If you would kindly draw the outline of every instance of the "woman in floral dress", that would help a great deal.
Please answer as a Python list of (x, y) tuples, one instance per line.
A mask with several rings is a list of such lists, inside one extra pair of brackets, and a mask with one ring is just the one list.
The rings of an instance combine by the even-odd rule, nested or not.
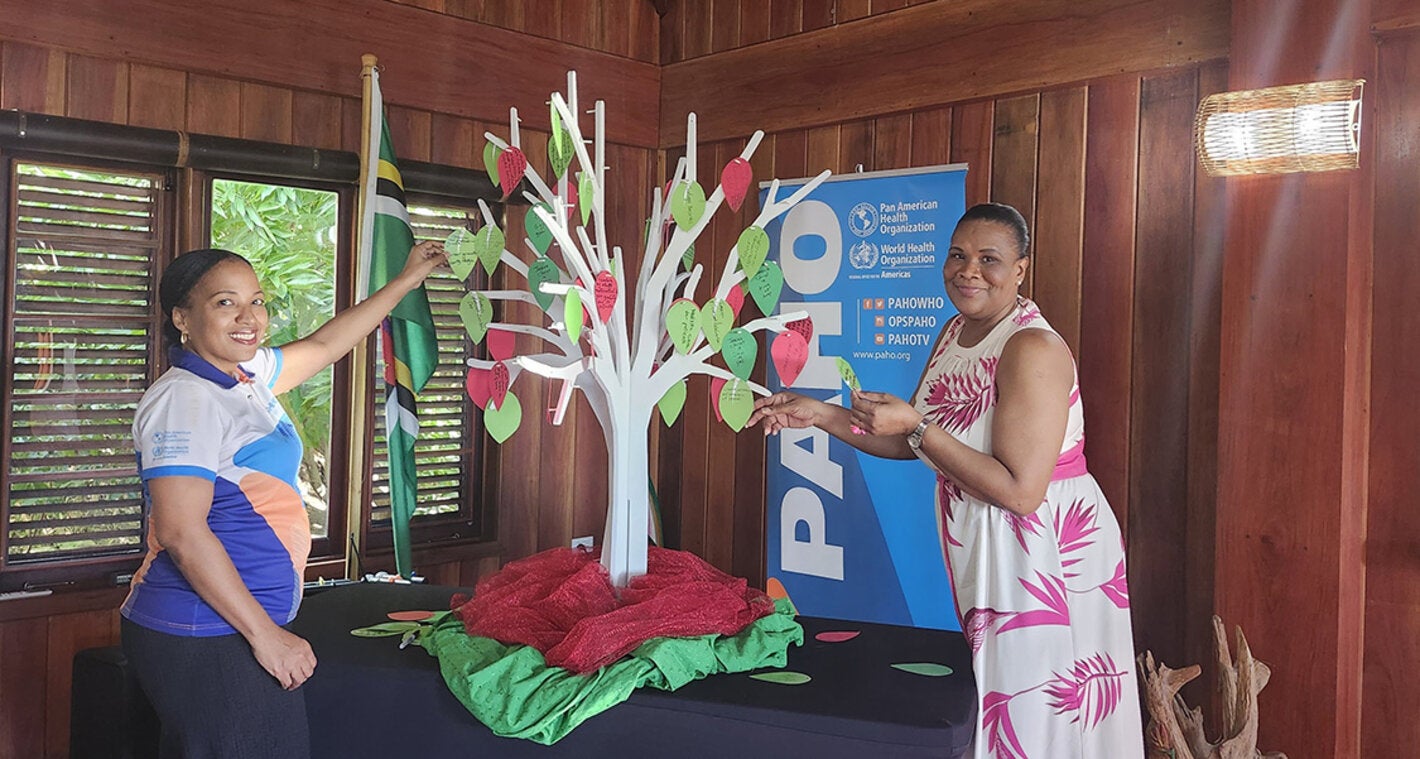
[(1066, 344), (1018, 289), (1029, 264), (1027, 223), (1013, 207), (984, 203), (967, 210), (954, 231), (943, 274), (947, 294), (960, 313), (943, 330), (911, 404), (885, 393), (854, 391), (851, 410), (788, 392), (760, 400), (750, 423), (762, 422), (766, 434), (788, 427), (816, 426), (870, 454), (891, 458), (919, 458), (937, 472), (936, 513), (943, 550), (962, 627), (971, 646), (978, 693), (978, 720), (971, 756), (987, 759), (1138, 759), (1143, 750), (1121, 532), (1108, 503), (1085, 465), (1083, 415), (1073, 359)]

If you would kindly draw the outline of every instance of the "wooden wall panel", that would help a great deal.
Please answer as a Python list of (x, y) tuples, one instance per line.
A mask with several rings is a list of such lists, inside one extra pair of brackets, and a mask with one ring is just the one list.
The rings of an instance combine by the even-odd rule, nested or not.
[[(402, 160), (428, 161), (431, 153), (431, 144), (432, 118), (430, 112), (390, 105), (386, 110), (386, 120), (397, 156)], [(524, 130), (523, 135), (524, 148), (529, 152), (529, 161), (532, 157), (530, 143), (542, 144), (545, 150), (545, 137), (539, 137), (531, 130)]]
[(62, 51), (7, 40), (0, 51), (0, 108), (23, 110), (54, 115), (63, 115), (65, 110), (65, 96), (67, 57)]
[(951, 152), (953, 121), (953, 110), (949, 108), (939, 108), (915, 112), (911, 116), (911, 165), (920, 167), (951, 163)]
[(1420, 87), (1420, 35), (1412, 31), (1382, 41), (1375, 89), (1376, 187), (1386, 189), (1375, 196), (1374, 241), (1375, 283), (1371, 401), (1375, 411), (1371, 417), (1365, 632), (1363, 756), (1402, 756), (1420, 743), (1420, 721), (1413, 719), (1415, 704), (1420, 702), (1420, 561), (1420, 514), (1414, 507), (1420, 487), (1420, 468), (1415, 467), (1416, 431), (1420, 429), (1420, 406), (1414, 402), (1414, 388), (1420, 385), (1420, 355), (1410, 348), (1420, 336), (1420, 315), (1414, 305), (1420, 288), (1420, 262), (1414, 254), (1420, 219), (1414, 212), (1414, 199), (1420, 196)]
[(1124, 75), (1090, 85), (1088, 100), (1089, 127), (1086, 144), (1086, 194), (1082, 280), (1079, 370), (1081, 389), (1088, 429), (1101, 431), (1087, 436), (1086, 453), (1090, 468), (1108, 498), (1128, 537), (1130, 369), (1132, 359), (1133, 283), (1140, 84), (1137, 76)]
[(1187, 454), (1192, 237), (1193, 217), (1178, 213), (1179, 206), (1190, 207), (1194, 181), (1191, 149), (1192, 115), (1197, 102), (1197, 73), (1193, 70), (1144, 78), (1141, 84), (1136, 238), (1135, 243), (1129, 425), (1129, 566), (1136, 641), (1166, 661), (1184, 661), (1184, 606), (1177, 602), (1187, 596), (1185, 543), (1178, 538), (1187, 534)]
[[(819, 2), (802, 3), (802, 32), (765, 46), (752, 46), (667, 65), (663, 71), (662, 125), (673, 124), (692, 108), (701, 114), (701, 137), (709, 142), (762, 129), (774, 131), (842, 122), (877, 115), (1041, 89), (1121, 72), (1123, 60), (1135, 71), (1184, 66), (1227, 56), (1229, 9), (1227, 0), (1183, 4), (1162, 0), (1110, 0), (1082, 5), (1043, 0), (1019, 0), (1006, 5), (986, 0), (926, 3), (811, 32), (822, 20)], [(663, 145), (675, 144), (668, 129), (662, 129)], [(694, 23), (686, 24), (687, 41), (698, 32)], [(778, 82), (803, 83), (795, 87), (766, 86)], [(694, 58), (687, 43), (686, 59)]]
[[(291, 143), (339, 151), (342, 146), (342, 101), (337, 96), (298, 91), (292, 95)], [(472, 166), (471, 162), (451, 165)]]
[(1052, 325), (1065, 340), (1074, 355), (1079, 356), (1082, 271), (1087, 88), (1078, 87), (1041, 94), (1039, 129), (1038, 187), (1044, 189), (1037, 194), (1032, 249), (1032, 295)]
[[(233, 80), (193, 74), (189, 74), (187, 85), (187, 122), (189, 131), (196, 133), (230, 137), (240, 137), (242, 117), (241, 83)], [(357, 144), (359, 125), (357, 109), (356, 116)]]
[(897, 114), (876, 118), (873, 123), (873, 155), (871, 165), (878, 170), (895, 167), (900, 168), (912, 165), (913, 121), (911, 114)]
[(65, 116), (76, 118), (122, 123), (127, 117), (129, 76), (127, 64), (85, 56), (71, 55), (68, 59)]
[[(996, 101), (994, 107), (994, 126), (991, 150), (991, 200), (1015, 207), (1025, 219), (1029, 229), (1035, 229), (1034, 213), (1036, 185), (1039, 118), (1039, 94), (1030, 94)], [(1030, 298), (1032, 291), (1033, 269), (1028, 268), (1020, 292)]]
[[(484, 25), (454, 16), (381, 0), (311, 0), (298, 4), (264, 0), (201, 0), (176, 4), (162, 0), (84, 0), (61, 4), (0, 0), (0, 41), (45, 42), (74, 53), (122, 63), (140, 63), (271, 86), (355, 97), (360, 95), (359, 58), (364, 53), (377, 54), (384, 69), (382, 84), (386, 104), (487, 120), (504, 118), (510, 105), (518, 106), (533, 128), (548, 128), (547, 93), (563, 88), (567, 69), (580, 71), (583, 101), (608, 101), (610, 142), (648, 147), (658, 144), (659, 69), (654, 65), (555, 41), (561, 33), (560, 3), (547, 12), (542, 4), (528, 6), (524, 24), (550, 33), (553, 40)], [(248, 18), (261, 17), (261, 34), (252, 34)], [(321, 33), (312, 35), (312, 18), (323, 19)], [(479, 72), (498, 71), (498, 76), (479, 76)]]
[[(0, 757), (45, 757), (45, 743), (47, 730), (45, 708), (48, 702), (48, 619), (40, 617), (0, 623), (0, 654), (6, 665), (0, 668)], [(56, 662), (61, 668), (64, 663)]]
[[(1206, 623), (1214, 612), (1218, 450), (1218, 397), (1219, 393), (1222, 267), (1224, 251), (1225, 214), (1223, 209), (1224, 179), (1208, 175), (1195, 167), (1193, 250), (1190, 287), (1193, 294), (1190, 319), (1187, 527), (1184, 570), (1187, 593), (1184, 606), (1187, 623), (1184, 641), (1186, 662), (1207, 662), (1213, 655), (1212, 631)], [(1216, 713), (1212, 699), (1217, 671), (1206, 667), (1202, 677), (1184, 689), (1190, 704), (1201, 705), (1206, 715)], [(1202, 66), (1199, 73), (1199, 97), (1227, 90), (1227, 64)]]
[(951, 163), (966, 163), (968, 168), (966, 180), (966, 204), (968, 208), (976, 204), (988, 201), (991, 196), (992, 163), (993, 109), (991, 101), (983, 101), (952, 107), (951, 145)]
[[(702, 4), (709, 8), (712, 15), (710, 29), (710, 50), (715, 53), (737, 48), (741, 45), (740, 36), (741, 0), (713, 0), (713, 2), (706, 2)], [(750, 4), (763, 6), (764, 2), (757, 2), (750, 0)]]
[[(184, 108), (186, 101), (187, 75), (184, 71), (134, 64), (129, 67), (129, 95), (127, 124), (163, 129), (184, 130), (186, 125), (186, 114)], [(333, 147), (339, 147), (338, 137)], [(339, 116), (337, 101), (336, 121)]]

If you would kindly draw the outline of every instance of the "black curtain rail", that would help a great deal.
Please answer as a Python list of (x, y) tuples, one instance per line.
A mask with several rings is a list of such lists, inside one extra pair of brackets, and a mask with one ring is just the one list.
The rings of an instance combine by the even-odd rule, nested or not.
[[(356, 184), (359, 177), (359, 157), (356, 153), (131, 126), (11, 110), (0, 110), (0, 149), (12, 149), (110, 161), (193, 169), (222, 173), (336, 183)], [(399, 162), (406, 192), (494, 203), (502, 202), (502, 191), (481, 171), (416, 161)], [(515, 191), (508, 201), (522, 205), (521, 193)]]

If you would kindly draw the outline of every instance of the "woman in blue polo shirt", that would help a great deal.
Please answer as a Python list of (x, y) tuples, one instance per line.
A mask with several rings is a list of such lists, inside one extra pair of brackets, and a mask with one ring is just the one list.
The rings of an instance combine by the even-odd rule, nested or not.
[(296, 480), (303, 446), (275, 396), (301, 383), (348, 352), (445, 259), (441, 244), (426, 242), (414, 246), (400, 275), (366, 300), (339, 314), (309, 336), (279, 348), (262, 347), (268, 320), (262, 288), (250, 263), (235, 253), (211, 249), (188, 252), (166, 268), (160, 286), (165, 335), (171, 344), (172, 366), (145, 393), (135, 414), (134, 438), (148, 505), (148, 552), (121, 610), (123, 647), (162, 722), (162, 757), (305, 757), (310, 752), (301, 686), (317, 665), (308, 642), (282, 628), (296, 616), (310, 540), (309, 524)]

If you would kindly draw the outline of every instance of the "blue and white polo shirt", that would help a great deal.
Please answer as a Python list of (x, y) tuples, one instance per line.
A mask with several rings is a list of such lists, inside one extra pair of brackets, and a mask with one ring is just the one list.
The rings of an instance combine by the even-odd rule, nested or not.
[[(227, 552), (248, 589), (276, 623), (283, 625), (294, 619), (301, 599), (303, 574), (310, 547), (310, 527), (296, 478), (303, 453), (300, 438), (271, 389), (283, 368), (280, 349), (261, 348), (253, 360), (240, 365), (248, 377), (240, 382), (190, 351), (173, 350), (171, 367), (145, 392), (137, 408), (133, 431), (140, 475), (145, 485), (145, 512), (152, 518), (147, 482), (165, 476), (199, 476), (214, 483), (213, 503), (206, 522)], [(196, 593), (156, 538), (150, 523), (147, 556), (135, 575), (121, 614), (139, 625), (174, 635), (200, 637), (230, 634), (236, 631)]]

